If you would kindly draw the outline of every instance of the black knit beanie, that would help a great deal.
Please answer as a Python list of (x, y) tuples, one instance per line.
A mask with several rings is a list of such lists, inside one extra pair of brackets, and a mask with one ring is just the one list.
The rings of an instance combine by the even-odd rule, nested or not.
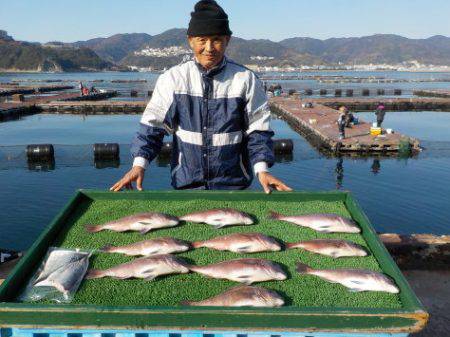
[(188, 29), (187, 35), (192, 36), (226, 35), (232, 35), (229, 25), (228, 15), (225, 12), (214, 0), (201, 0), (194, 6), (194, 12), (191, 12), (191, 18)]

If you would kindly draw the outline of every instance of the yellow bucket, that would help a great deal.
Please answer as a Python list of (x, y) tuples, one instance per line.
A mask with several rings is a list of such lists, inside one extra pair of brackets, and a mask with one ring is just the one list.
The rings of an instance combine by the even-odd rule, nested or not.
[(381, 127), (371, 127), (370, 129), (370, 133), (372, 136), (376, 136), (381, 135), (382, 131)]

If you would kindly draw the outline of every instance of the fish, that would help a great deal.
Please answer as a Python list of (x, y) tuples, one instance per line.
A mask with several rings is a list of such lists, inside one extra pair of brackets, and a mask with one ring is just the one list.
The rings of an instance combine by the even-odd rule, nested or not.
[(360, 229), (353, 220), (339, 216), (335, 214), (320, 214), (298, 215), (290, 216), (282, 215), (278, 213), (271, 211), (268, 217), (271, 219), (281, 220), (296, 224), (296, 225), (310, 228), (319, 232), (328, 233), (360, 233)]
[(221, 208), (217, 209), (213, 209), (191, 213), (183, 216), (179, 218), (180, 220), (197, 223), (205, 223), (213, 226), (218, 229), (226, 226), (235, 225), (250, 225), (254, 223), (254, 221), (251, 216), (241, 211), (230, 208)]
[(235, 233), (233, 234), (217, 237), (209, 240), (192, 242), (194, 248), (204, 247), (222, 251), (224, 250), (239, 253), (251, 253), (269, 251), (281, 251), (281, 245), (274, 238), (258, 233)]
[(399, 289), (389, 277), (381, 273), (369, 270), (361, 269), (322, 269), (324, 270), (313, 269), (305, 264), (301, 263), (297, 263), (297, 271), (301, 274), (308, 274), (317, 276), (332, 283), (339, 283), (354, 292), (371, 291), (376, 291), (392, 293), (399, 293)]
[(59, 270), (74, 262), (78, 261), (84, 258), (90, 256), (90, 254), (85, 252), (79, 252), (68, 249), (53, 249), (49, 253), (41, 270), (34, 282), (34, 285), (48, 278), (50, 275)]
[(279, 307), (284, 305), (284, 300), (277, 292), (260, 287), (243, 285), (239, 285), (213, 297), (200, 301), (184, 301), (180, 304), (188, 306), (213, 306), (236, 307), (248, 306), (249, 307)]
[(117, 232), (134, 231), (138, 231), (143, 234), (155, 229), (173, 227), (179, 224), (178, 218), (167, 214), (154, 212), (149, 212), (147, 213), (141, 213), (125, 217), (99, 225), (87, 225), (86, 230), (92, 233), (104, 230), (109, 230)]
[(188, 273), (189, 271), (188, 264), (182, 259), (169, 254), (163, 254), (147, 257), (139, 258), (127, 263), (121, 264), (105, 270), (90, 269), (86, 275), (86, 279), (94, 279), (106, 277), (111, 277), (117, 279), (141, 278), (150, 281), (155, 279), (156, 277), (164, 275), (173, 274)]
[(253, 258), (244, 258), (240, 259), (229, 260), (204, 266), (191, 266), (190, 270), (213, 278), (222, 279), (226, 279), (242, 283), (249, 285), (255, 282), (260, 282), (274, 280), (284, 280), (288, 277), (281, 267), (281, 266), (274, 262), (269, 260)]
[(56, 288), (60, 292), (61, 292), (66, 300), (68, 300), (70, 292), (75, 291), (78, 287), (87, 271), (89, 264), (89, 257), (88, 255), (78, 260), (70, 263), (63, 267), (56, 270), (46, 278), (34, 284), (37, 287), (48, 286)]
[(116, 246), (108, 245), (100, 249), (100, 251), (110, 253), (119, 253), (124, 254), (130, 256), (147, 256), (165, 254), (169, 254), (183, 252), (188, 251), (191, 247), (190, 243), (185, 241), (173, 238), (167, 237), (159, 238), (142, 241), (122, 246)]
[(333, 239), (313, 239), (315, 240), (304, 241), (292, 243), (286, 243), (286, 248), (289, 249), (300, 248), (311, 252), (320, 254), (330, 256), (334, 258), (344, 257), (361, 256), (367, 256), (367, 252), (364, 248), (357, 244), (353, 242), (345, 240)]

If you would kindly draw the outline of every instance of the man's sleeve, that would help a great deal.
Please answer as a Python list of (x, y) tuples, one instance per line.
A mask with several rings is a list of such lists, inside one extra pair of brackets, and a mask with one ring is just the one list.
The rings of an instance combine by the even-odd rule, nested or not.
[(246, 111), (248, 122), (248, 128), (246, 132), (248, 139), (248, 148), (250, 161), (253, 166), (255, 174), (263, 171), (267, 171), (274, 163), (273, 143), (272, 138), (274, 133), (270, 128), (270, 111), (267, 100), (267, 97), (262, 83), (255, 74), (251, 72), (249, 83), (246, 94), (247, 102), (246, 107)]
[(149, 164), (160, 152), (163, 142), (164, 135), (166, 135), (168, 130), (173, 130), (174, 109), (173, 98), (173, 87), (170, 75), (164, 72), (158, 79), (155, 86), (152, 97), (145, 110), (140, 121), (140, 127), (133, 141), (131, 149), (132, 156), (134, 157), (133, 166), (139, 166), (146, 168)]

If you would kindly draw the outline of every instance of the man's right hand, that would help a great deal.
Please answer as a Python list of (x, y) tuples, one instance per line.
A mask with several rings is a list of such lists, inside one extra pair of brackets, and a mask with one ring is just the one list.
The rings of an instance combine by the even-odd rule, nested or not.
[(138, 166), (134, 166), (131, 170), (126, 173), (123, 177), (110, 188), (110, 191), (114, 191), (115, 192), (119, 191), (124, 187), (129, 190), (133, 190), (133, 186), (132, 183), (136, 181), (136, 186), (137, 190), (141, 191), (143, 190), (142, 185), (144, 178), (145, 169), (142, 167)]

